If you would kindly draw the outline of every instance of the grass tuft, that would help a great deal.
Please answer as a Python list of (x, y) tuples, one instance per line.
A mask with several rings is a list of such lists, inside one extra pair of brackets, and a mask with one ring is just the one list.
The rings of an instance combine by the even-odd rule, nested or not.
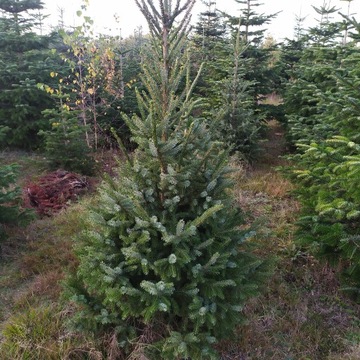
[(67, 313), (63, 311), (56, 305), (52, 304), (50, 305), (37, 307), (29, 306), (23, 309), (21, 313), (12, 316), (8, 320), (2, 330), (3, 341), (0, 345), (1, 360), (12, 360), (16, 359), (33, 360), (85, 359), (104, 360), (103, 353), (95, 348), (98, 347), (93, 340), (77, 334), (69, 332), (64, 325), (64, 316)]

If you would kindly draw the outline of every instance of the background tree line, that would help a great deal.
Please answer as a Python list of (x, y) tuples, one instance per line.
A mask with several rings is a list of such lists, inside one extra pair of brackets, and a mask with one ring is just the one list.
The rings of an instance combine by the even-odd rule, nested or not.
[[(131, 148), (131, 139), (121, 116), (121, 112), (128, 114), (138, 112), (134, 87), (141, 89), (140, 75), (141, 48), (147, 41), (147, 36), (138, 31), (125, 40), (117, 36), (94, 36), (92, 29), (92, 20), (86, 16), (85, 6), (76, 14), (83, 19), (83, 25), (73, 29), (68, 28), (61, 22), (48, 35), (41, 32), (42, 2), (33, 0), (19, 2), (9, 1), (1, 4), (1, 27), (2, 41), (0, 45), (1, 67), (1, 101), (0, 126), (7, 128), (8, 133), (2, 147), (48, 151), (50, 162), (55, 162), (54, 166), (68, 166), (78, 158), (85, 157), (85, 151), (77, 132), (83, 132), (87, 149), (95, 151), (100, 146), (108, 146), (113, 142), (110, 128), (114, 128), (126, 146)], [(196, 90), (197, 96), (208, 99), (209, 116), (220, 114), (222, 125), (218, 136), (228, 137), (229, 145), (253, 159), (261, 125), (266, 116), (259, 106), (260, 98), (274, 90), (274, 81), (269, 77), (275, 42), (264, 47), (264, 27), (276, 14), (266, 16), (257, 14), (258, 1), (238, 1), (243, 8), (239, 14), (232, 16), (219, 12), (214, 1), (204, 1), (205, 11), (201, 13), (194, 31), (189, 35), (193, 45), (193, 74), (204, 60), (206, 65)], [(70, 162), (56, 157), (53, 151), (61, 144), (68, 144)], [(71, 146), (70, 138), (78, 139), (77, 146)], [(76, 147), (80, 153), (72, 154)]]

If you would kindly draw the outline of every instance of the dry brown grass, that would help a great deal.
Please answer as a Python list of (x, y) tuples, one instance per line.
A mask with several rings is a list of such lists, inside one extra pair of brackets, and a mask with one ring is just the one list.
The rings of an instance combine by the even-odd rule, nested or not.
[(294, 186), (273, 168), (286, 163), (281, 156), (286, 150), (283, 140), (279, 138), (282, 130), (276, 122), (270, 122), (269, 127), (269, 140), (265, 142), (266, 158), (251, 167), (234, 162), (238, 170), (233, 176), (236, 183), (234, 198), (238, 204), (248, 215), (248, 221), (257, 227), (257, 235), (254, 240), (259, 244), (259, 255), (267, 258), (273, 257), (275, 261), (273, 274), (269, 278), (265, 291), (261, 296), (251, 301), (244, 311), (249, 322), (239, 328), (235, 339), (230, 342), (225, 342), (220, 345), (224, 359), (259, 360), (281, 360), (285, 359), (308, 360), (325, 360), (356, 359), (358, 348), (349, 344), (348, 337), (354, 337), (360, 340), (359, 322), (360, 316), (360, 308), (341, 292), (336, 270), (326, 264), (321, 263), (294, 245), (295, 224), (301, 207), (292, 196)]
[(13, 296), (13, 308), (19, 309), (28, 306), (29, 304), (34, 305), (42, 302), (45, 300), (52, 301), (56, 302), (58, 300), (62, 290), (61, 282), (64, 278), (64, 271), (61, 272), (57, 271), (50, 271), (42, 274), (38, 274), (29, 281), (24, 288)]
[(351, 345), (349, 350), (345, 353), (339, 355), (339, 354), (330, 355), (328, 359), (329, 360), (359, 360), (360, 358), (360, 344), (355, 344), (357, 345)]
[(102, 345), (86, 335), (69, 333), (65, 325), (69, 316), (69, 311), (65, 310), (59, 299), (61, 293), (63, 289), (61, 283), (68, 271), (75, 267), (76, 261), (72, 249), (74, 238), (82, 224), (84, 210), (91, 199), (83, 199), (83, 202), (73, 205), (53, 218), (38, 219), (24, 229), (19, 229), (7, 240), (8, 244), (17, 241), (17, 245), (5, 246), (6, 252), (5, 261), (0, 266), (0, 306), (2, 311), (0, 315), (0, 360), (21, 359), (39, 359), (43, 360), (62, 359), (105, 359), (99, 349)]
[(290, 260), (284, 265), (284, 260), (278, 264), (276, 271), (269, 281), (266, 292), (260, 297), (249, 303), (245, 310), (248, 320), (248, 324), (238, 329), (238, 345), (246, 355), (243, 359), (268, 359), (272, 360), (285, 359), (314, 359), (318, 360), (327, 359), (330, 354), (343, 354), (347, 347), (347, 334), (352, 331), (358, 331), (354, 321), (359, 314), (355, 315), (354, 311), (357, 311), (357, 306), (343, 296), (339, 290), (339, 285), (333, 271), (311, 258), (303, 259), (301, 264)]

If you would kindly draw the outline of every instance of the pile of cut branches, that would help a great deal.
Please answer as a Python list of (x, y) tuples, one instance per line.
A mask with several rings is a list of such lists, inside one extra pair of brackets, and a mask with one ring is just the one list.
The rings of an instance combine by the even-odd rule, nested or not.
[(89, 189), (89, 183), (85, 178), (75, 173), (62, 170), (57, 170), (57, 171), (44, 175), (35, 183), (31, 183), (26, 186), (27, 204), (36, 209), (36, 212), (40, 215), (45, 215), (50, 216), (67, 206), (72, 201), (76, 200), (81, 193), (83, 193)]

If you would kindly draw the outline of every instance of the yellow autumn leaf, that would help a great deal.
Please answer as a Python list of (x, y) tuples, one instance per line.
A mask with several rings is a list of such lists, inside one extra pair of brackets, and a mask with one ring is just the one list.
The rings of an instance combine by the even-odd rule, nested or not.
[(53, 94), (54, 93), (54, 89), (53, 89), (49, 86), (46, 85), (45, 87), (45, 91), (50, 94)]

